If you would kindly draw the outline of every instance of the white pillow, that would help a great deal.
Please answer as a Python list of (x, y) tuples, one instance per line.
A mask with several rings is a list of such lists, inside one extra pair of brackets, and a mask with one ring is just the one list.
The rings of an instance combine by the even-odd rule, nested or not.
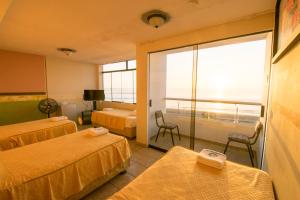
[(112, 108), (103, 108), (103, 111), (112, 111), (114, 109)]

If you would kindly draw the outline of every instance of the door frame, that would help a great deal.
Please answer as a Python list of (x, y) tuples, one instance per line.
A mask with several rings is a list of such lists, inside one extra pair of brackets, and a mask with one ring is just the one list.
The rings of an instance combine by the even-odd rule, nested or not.
[[(164, 49), (156, 51), (151, 51), (147, 53), (147, 70), (148, 74), (147, 81), (147, 131), (147, 140), (148, 146), (153, 146), (149, 144), (150, 122), (151, 118), (149, 117), (150, 111), (150, 105), (149, 103), (151, 99), (150, 94), (150, 64), (151, 66), (150, 56), (151, 54), (156, 53), (172, 50), (180, 49), (186, 47), (192, 47), (196, 45), (198, 46), (198, 47), (202, 45), (207, 46), (215, 44), (220, 42), (220, 44), (228, 42), (230, 43), (230, 40), (237, 39), (242, 38), (240, 39), (244, 39), (250, 36), (257, 36), (265, 34), (268, 35), (264, 37), (267, 41), (268, 44), (268, 37), (273, 37), (273, 31), (271, 30), (266, 30), (264, 31), (258, 32), (230, 37), (216, 40), (207, 41), (207, 42), (191, 44), (172, 48)], [(270, 94), (269, 96), (270, 91), (271, 77), (271, 65), (272, 45), (272, 41), (271, 40), (270, 45), (267, 45), (266, 49), (270, 48), (269, 49), (270, 53), (270, 59), (269, 66), (267, 63), (265, 66), (265, 70), (268, 65), (269, 76), (267, 77), (269, 77), (267, 81), (268, 83), (268, 88), (264, 91), (266, 92), (267, 100), (265, 104), (262, 103), (264, 107), (264, 120), (263, 139), (263, 143), (262, 156), (258, 164), (261, 168), (263, 165), (264, 153), (266, 136), (267, 130), (266, 126), (268, 115), (269, 102)], [(244, 42), (246, 41), (244, 40), (240, 40)]]

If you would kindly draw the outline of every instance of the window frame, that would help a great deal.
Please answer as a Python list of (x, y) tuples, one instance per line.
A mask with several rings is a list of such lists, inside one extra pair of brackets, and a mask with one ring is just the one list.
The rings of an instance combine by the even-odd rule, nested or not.
[[(113, 78), (112, 74), (115, 73), (121, 72), (136, 71), (136, 65), (135, 68), (128, 68), (128, 62), (133, 60), (127, 60), (125, 61), (119, 61), (121, 62), (125, 62), (126, 64), (126, 68), (121, 70), (102, 71), (102, 83), (104, 86), (104, 79), (103, 74), (110, 74), (110, 82), (111, 80), (110, 86), (111, 100), (109, 101), (114, 102), (119, 102), (132, 104), (136, 104), (135, 93), (136, 95), (136, 85), (133, 88), (132, 94), (133, 94), (132, 98), (132, 102), (126, 102), (122, 100), (123, 101), (114, 101), (113, 96), (113, 90), (112, 83), (113, 81), (112, 76)], [(132, 81), (134, 86), (134, 81), (136, 78), (134, 79), (133, 77)], [(122, 95), (122, 86), (121, 88), (121, 97)], [(106, 90), (103, 87), (104, 91)], [(109, 63), (107, 64), (111, 64), (113, 63)]]

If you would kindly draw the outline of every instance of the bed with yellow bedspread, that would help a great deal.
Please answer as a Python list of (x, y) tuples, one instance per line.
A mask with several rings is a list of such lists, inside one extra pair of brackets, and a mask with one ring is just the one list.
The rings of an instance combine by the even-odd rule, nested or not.
[(0, 199), (10, 200), (11, 199), (34, 200), (59, 199), (78, 199), (124, 170), (128, 165), (131, 154), (126, 138), (108, 133), (108, 134), (100, 136), (89, 136), (89, 130), (80, 131), (80, 132), (63, 136), (18, 148), (0, 152)]
[(14, 148), (34, 143), (53, 138), (57, 137), (76, 132), (77, 131), (77, 127), (76, 123), (70, 120), (53, 121), (50, 117), (49, 119), (45, 119), (32, 121), (28, 122), (14, 124), (10, 125), (0, 126), (0, 150), (5, 150)]
[(111, 132), (119, 134), (129, 138), (134, 138), (136, 135), (136, 116), (132, 115), (134, 112), (130, 110), (120, 109), (119, 109), (114, 108), (110, 110), (98, 111), (94, 111), (93, 110), (91, 119), (93, 126), (101, 126), (106, 128), (110, 130)]
[(167, 154), (121, 190), (113, 195), (110, 200), (172, 200), (176, 199), (193, 200), (274, 200), (271, 180), (268, 174), (260, 170), (248, 167), (227, 161), (225, 167), (221, 170), (197, 163), (197, 153), (181, 147), (173, 147)]

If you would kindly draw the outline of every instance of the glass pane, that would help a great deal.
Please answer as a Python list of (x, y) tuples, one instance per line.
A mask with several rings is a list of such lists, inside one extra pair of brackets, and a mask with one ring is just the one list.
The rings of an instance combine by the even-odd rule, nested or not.
[[(192, 81), (193, 59), (193, 47), (187, 47), (178, 49), (159, 52), (150, 54), (150, 66), (149, 93), (152, 104), (149, 110), (149, 115), (148, 136), (150, 145), (167, 150), (173, 147), (172, 136), (173, 135), (174, 144), (188, 148), (190, 147), (191, 101), (189, 101), (192, 96)], [(178, 136), (177, 127), (171, 130), (165, 130), (157, 126), (155, 113), (160, 110), (163, 114), (165, 122), (175, 124), (177, 125), (181, 137), (180, 141)], [(159, 130), (162, 132), (160, 132), (157, 140), (155, 140)], [(167, 99), (169, 98), (176, 98), (174, 99)], [(181, 99), (188, 99), (185, 101)], [(161, 122), (161, 119), (157, 120)]]
[(185, 51), (167, 54), (167, 58), (166, 62), (167, 66), (166, 79), (166, 96), (169, 98), (184, 98), (191, 99), (192, 95), (192, 80), (193, 58), (193, 51), (191, 50), (189, 51)]
[[(262, 101), (266, 48), (266, 40), (258, 40), (254, 41), (242, 42), (216, 46), (218, 43), (212, 44), (209, 48), (199, 45), (198, 53), (197, 74), (197, 99), (201, 101), (196, 103), (195, 140), (195, 150), (199, 151), (204, 148), (209, 148), (223, 153), (228, 139), (228, 135), (232, 133), (237, 133), (249, 136), (253, 135), (254, 126), (255, 122), (260, 119), (260, 106), (250, 105), (246, 102), (254, 102), (259, 103)], [(239, 148), (230, 148), (226, 155), (229, 160), (252, 166), (246, 150), (238, 149), (245, 148), (245, 146), (234, 143), (229, 146), (234, 146)], [(218, 103), (218, 101), (227, 101), (227, 103)]]
[(136, 60), (131, 60), (129, 61), (128, 62), (128, 69), (136, 69)]
[(264, 66), (265, 62), (266, 40), (260, 40), (256, 41), (246, 42), (240, 43), (220, 46), (209, 48), (199, 49), (198, 52), (197, 86), (197, 99), (213, 99), (224, 100), (247, 101), (261, 102), (263, 91)]
[(131, 71), (125, 71), (127, 72), (122, 72), (122, 96), (123, 102), (133, 103), (133, 72)]
[(107, 64), (103, 65), (103, 70), (104, 72), (107, 71), (124, 70), (126, 69), (126, 62), (117, 62), (119, 63), (115, 63)]
[(106, 101), (110, 101), (112, 100), (111, 97), (111, 73), (106, 73), (102, 74), (103, 76), (103, 86), (105, 94), (105, 99)]
[(116, 72), (112, 73), (112, 100), (115, 101), (122, 101), (122, 72)]

